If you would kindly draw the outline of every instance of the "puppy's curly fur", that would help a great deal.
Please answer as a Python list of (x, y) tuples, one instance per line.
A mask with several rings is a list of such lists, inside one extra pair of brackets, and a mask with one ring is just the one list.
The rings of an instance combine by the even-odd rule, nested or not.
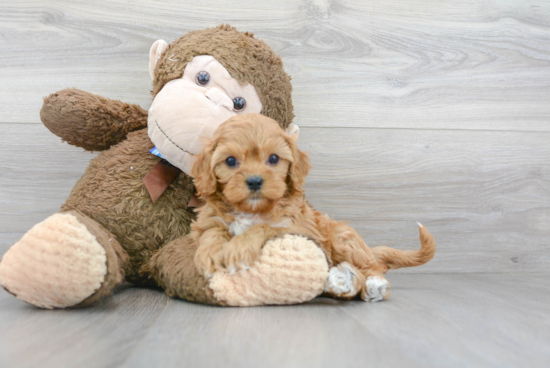
[(207, 204), (199, 210), (198, 218), (192, 225), (192, 236), (199, 245), (194, 258), (198, 271), (208, 277), (218, 270), (234, 271), (248, 268), (258, 257), (262, 247), (267, 240), (286, 234), (302, 235), (314, 241), (323, 249), (331, 267), (325, 294), (341, 298), (352, 298), (358, 296), (365, 300), (381, 300), (389, 297), (389, 285), (382, 275), (390, 268), (418, 266), (425, 263), (432, 258), (435, 252), (435, 241), (424, 227), (420, 226), (421, 249), (417, 251), (402, 251), (386, 247), (369, 248), (354, 229), (314, 210), (306, 201), (302, 188), (310, 167), (309, 157), (298, 149), (295, 136), (288, 136), (273, 119), (257, 114), (250, 114), (233, 117), (221, 125), (196, 159), (192, 172), (197, 190)]

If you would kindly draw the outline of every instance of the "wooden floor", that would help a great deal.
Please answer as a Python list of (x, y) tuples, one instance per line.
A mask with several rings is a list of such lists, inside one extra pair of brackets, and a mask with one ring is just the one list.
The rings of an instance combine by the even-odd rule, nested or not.
[(280, 54), (292, 79), (296, 121), (300, 128), (300, 147), (309, 152), (314, 166), (306, 185), (308, 199), (317, 209), (350, 223), (371, 246), (384, 244), (402, 249), (418, 247), (416, 221), (425, 224), (438, 240), (438, 252), (429, 265), (388, 275), (394, 289), (390, 301), (378, 304), (346, 303), (320, 299), (302, 306), (221, 309), (169, 299), (159, 291), (121, 287), (115, 296), (87, 310), (44, 311), (27, 306), (0, 289), (0, 367), (115, 367), (120, 366), (329, 367), (549, 367), (550, 357), (550, 2), (542, 0), (406, 0), (201, 0), (21, 0), (0, 2), (0, 255), (36, 223), (56, 212), (95, 155), (64, 144), (40, 123), (39, 114), (43, 96), (64, 88), (74, 87), (148, 108), (151, 102), (148, 63), (149, 46), (160, 37), (169, 42), (191, 30), (228, 23), (255, 34)]
[(90, 309), (45, 311), (24, 304), (5, 293), (0, 293), (0, 367), (338, 367), (547, 367), (550, 360), (550, 274), (413, 274), (395, 273), (389, 277), (393, 284), (393, 296), (386, 302), (377, 303), (353, 302), (339, 302), (329, 299), (317, 299), (305, 305), (277, 307), (223, 308), (199, 305), (169, 298), (159, 291), (121, 287), (115, 296)]

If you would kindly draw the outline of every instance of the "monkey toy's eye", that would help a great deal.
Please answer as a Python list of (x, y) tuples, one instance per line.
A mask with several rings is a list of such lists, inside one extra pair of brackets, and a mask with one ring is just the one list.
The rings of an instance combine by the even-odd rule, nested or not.
[(225, 160), (227, 166), (232, 168), (237, 166), (237, 161), (235, 157), (231, 156)]
[(201, 86), (204, 86), (208, 84), (210, 80), (210, 76), (208, 72), (204, 71), (202, 71), (197, 74), (196, 79), (197, 84)]
[(279, 161), (279, 156), (275, 154), (271, 154), (273, 155), (270, 155), (268, 162), (273, 165), (276, 165)]
[(246, 102), (244, 98), (240, 97), (237, 97), (233, 99), (234, 107), (234, 111), (240, 111), (244, 109), (246, 105)]

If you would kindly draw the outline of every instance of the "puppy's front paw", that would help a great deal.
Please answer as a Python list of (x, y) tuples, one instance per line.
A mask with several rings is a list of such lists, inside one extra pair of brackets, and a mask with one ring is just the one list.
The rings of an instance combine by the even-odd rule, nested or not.
[(225, 267), (230, 273), (234, 273), (236, 271), (240, 269), (248, 269), (257, 260), (260, 255), (260, 248), (252, 246), (244, 246), (240, 247), (228, 247), (224, 249), (223, 260)]
[(222, 257), (221, 261), (226, 269), (231, 273), (233, 273), (240, 269), (248, 269), (259, 257), (264, 241), (263, 237), (256, 236), (248, 231), (244, 234), (233, 237), (230, 241), (224, 244)]
[(362, 293), (362, 299), (366, 301), (375, 302), (381, 301), (387, 299), (389, 296), (390, 285), (388, 281), (382, 277), (376, 276), (371, 276), (367, 278), (365, 290)]
[(199, 246), (195, 254), (194, 261), (198, 272), (206, 278), (210, 278), (215, 271), (222, 268), (221, 263), (222, 248), (214, 246)]

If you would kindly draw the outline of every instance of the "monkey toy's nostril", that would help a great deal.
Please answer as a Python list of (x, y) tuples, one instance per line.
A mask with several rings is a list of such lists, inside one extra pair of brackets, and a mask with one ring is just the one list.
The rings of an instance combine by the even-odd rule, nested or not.
[(246, 183), (250, 190), (256, 191), (260, 189), (263, 183), (263, 179), (259, 176), (251, 176), (247, 178)]

